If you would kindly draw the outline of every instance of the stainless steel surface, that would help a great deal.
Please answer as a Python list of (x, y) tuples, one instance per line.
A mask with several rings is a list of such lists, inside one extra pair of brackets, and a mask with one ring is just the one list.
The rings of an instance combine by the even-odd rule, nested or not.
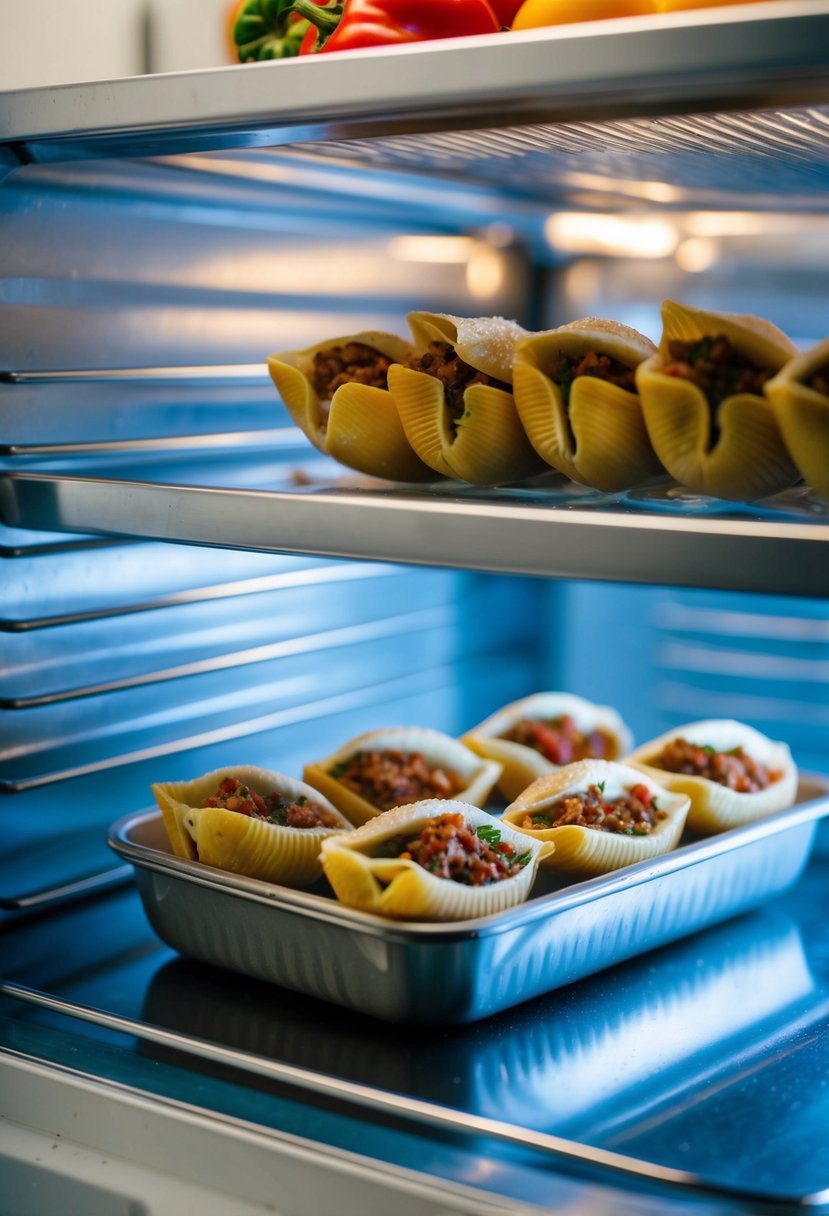
[(135, 865), (138, 885), (148, 918), (161, 938), (184, 954), (394, 1022), (439, 1025), (473, 1022), (757, 906), (794, 883), (808, 859), (818, 819), (829, 813), (826, 783), (803, 778), (796, 808), (711, 839), (687, 842), (671, 854), (594, 879), (568, 884), (542, 872), (527, 903), (509, 912), (472, 921), (436, 925), (395, 923), (332, 903), (324, 881), (316, 892), (296, 891), (231, 875), (171, 856), (160, 812), (118, 821), (107, 839), (120, 858)]
[[(444, 1135), (481, 1137), (535, 1151), (566, 1162), (583, 1164), (614, 1176), (614, 1180), (635, 1179), (674, 1188), (687, 1188), (703, 1195), (722, 1198), (750, 1198), (753, 1191), (720, 1186), (692, 1172), (665, 1167), (539, 1132), (501, 1120), (448, 1109), (434, 1104), (366, 1087), (328, 1075), (222, 1047), (216, 1043), (178, 1034), (157, 1026), (65, 1001), (14, 983), (0, 982), (0, 995), (146, 1041), (153, 1044), (197, 1057), (214, 1065), (230, 1067), (332, 1099), (357, 1103), (363, 1109), (377, 1112), (386, 1118), (424, 1124)], [(771, 1203), (791, 1200), (791, 1195), (756, 1194), (757, 1199)], [(822, 1194), (796, 1197), (805, 1204), (816, 1206), (825, 1198)]]
[[(813, 858), (798, 884), (760, 909), (470, 1026), (448, 1029), (395, 1026), (227, 971), (177, 956), (152, 933), (136, 892), (123, 890), (62, 909), (60, 916), (28, 917), (5, 927), (4, 971), (9, 983), (48, 994), (69, 1016), (14, 999), (0, 997), (0, 1067), (11, 1059), (62, 1074), (52, 1093), (56, 1113), (67, 1102), (67, 1122), (41, 1123), (31, 1108), (32, 1079), (18, 1092), (5, 1069), (1, 1086), (11, 1117), (70, 1136), (74, 1111), (87, 1129), (131, 1126), (106, 1103), (107, 1089), (142, 1097), (142, 1118), (154, 1119), (172, 1103), (202, 1116), (201, 1140), (211, 1122), (231, 1139), (209, 1156), (222, 1164), (215, 1184), (233, 1176), (232, 1120), (244, 1121), (244, 1137), (277, 1135), (316, 1141), (323, 1151), (359, 1153), (365, 1169), (400, 1176), (399, 1170), (471, 1187), (482, 1197), (510, 1211), (589, 1211), (597, 1216), (673, 1216), (675, 1210), (746, 1215), (803, 1210), (806, 1195), (821, 1209), (829, 1171), (825, 1130), (826, 1088), (814, 1082), (826, 1073), (829, 966), (825, 949), (828, 841), (823, 823)], [(360, 1104), (376, 1092), (389, 1106), (406, 1107), (408, 1098), (453, 1117), (467, 1115), (580, 1145), (704, 1179), (742, 1199), (717, 1199), (683, 1187), (686, 1199), (612, 1170), (602, 1174), (606, 1189), (595, 1191), (597, 1175), (586, 1172), (589, 1153), (568, 1158), (486, 1136), (450, 1135), (437, 1126), (387, 1117)], [(229, 1068), (133, 1034), (133, 1024), (169, 1031), (175, 1044), (191, 1040), (244, 1054), (252, 1069)], [(255, 1072), (260, 1057), (266, 1070), (333, 1079), (346, 1101), (284, 1086)], [(76, 1006), (126, 1020), (124, 1034), (71, 1016)], [(168, 1147), (180, 1165), (199, 1152), (195, 1136), (185, 1152), (172, 1131), (154, 1139)], [(272, 1185), (280, 1166), (251, 1168), (250, 1177)], [(80, 1102), (77, 1084), (94, 1089), (94, 1101)], [(319, 1199), (307, 1216), (333, 1209)], [(306, 1188), (318, 1177), (313, 1167), (304, 1176)], [(140, 1157), (146, 1140), (139, 1131), (135, 1147)]]
[(108, 154), (142, 155), (214, 147), (251, 146), (319, 139), (525, 122), (545, 122), (635, 114), (825, 101), (829, 10), (824, 0), (786, 3), (677, 14), (643, 20), (622, 20), (599, 27), (564, 27), (321, 58), (21, 92), (0, 95), (0, 140), (22, 146), (29, 158), (40, 160)]
[(273, 552), (311, 553), (546, 576), (696, 586), (808, 596), (829, 595), (829, 562), (825, 559), (829, 528), (826, 504), (803, 495), (791, 497), (791, 508), (742, 507), (659, 492), (624, 497), (601, 495), (554, 479), (545, 487), (483, 492), (454, 483), (429, 492), (403, 487), (355, 492), (318, 485), (318, 493), (229, 489), (22, 473), (0, 478), (0, 514), (9, 526), (128, 535)]
[[(238, 587), (237, 597), (211, 598), (40, 629), (0, 633), (0, 708), (28, 708), (207, 672), (246, 666), (259, 660), (308, 652), (314, 647), (356, 641), (374, 622), (382, 633), (384, 617), (399, 617), (416, 604), (413, 625), (428, 611), (438, 611), (447, 627), (459, 612), (477, 605), (458, 579), (447, 572), (422, 572), (415, 588), (411, 569), (388, 566), (361, 566), (343, 563), (306, 571), (306, 577), (274, 576), (275, 587)], [(457, 608), (451, 608), (453, 594), (457, 597)]]

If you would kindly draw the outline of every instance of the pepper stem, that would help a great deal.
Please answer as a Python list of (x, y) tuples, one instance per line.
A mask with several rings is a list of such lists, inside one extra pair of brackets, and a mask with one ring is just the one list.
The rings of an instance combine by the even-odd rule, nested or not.
[(317, 50), (321, 48), (338, 27), (344, 11), (344, 4), (340, 2), (324, 6), (315, 3), (311, 0), (293, 0), (290, 11), (308, 20), (318, 30), (318, 43)]

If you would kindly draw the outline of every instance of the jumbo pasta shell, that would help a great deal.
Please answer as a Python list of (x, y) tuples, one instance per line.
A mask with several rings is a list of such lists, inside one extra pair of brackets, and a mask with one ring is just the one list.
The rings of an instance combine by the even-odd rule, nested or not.
[[(679, 727), (641, 746), (627, 758), (627, 762), (651, 776), (669, 789), (685, 794), (692, 800), (687, 825), (695, 832), (702, 835), (715, 834), (761, 818), (792, 805), (797, 793), (798, 773), (789, 748), (785, 743), (774, 741), (746, 724), (728, 718), (695, 722)], [(781, 775), (766, 788), (752, 793), (740, 793), (705, 777), (675, 773), (659, 768), (658, 758), (667, 743), (681, 737), (701, 747), (710, 747), (724, 752), (739, 746), (753, 759)]]
[[(153, 784), (152, 792), (161, 811), (174, 854), (237, 874), (290, 886), (307, 886), (321, 876), (320, 845), (327, 836), (351, 830), (351, 824), (326, 798), (306, 784), (285, 775), (252, 766), (234, 766), (220, 769), (192, 781)], [(295, 828), (256, 819), (219, 807), (203, 807), (203, 803), (215, 794), (220, 782), (231, 776), (262, 796), (276, 793), (294, 798), (304, 797), (317, 803), (337, 819), (341, 827)]]
[[(493, 385), (475, 384), (468, 386), (463, 396), (464, 413), (454, 421), (447, 405), (443, 383), (434, 376), (412, 368), (395, 365), (389, 369), (389, 386), (406, 436), (420, 458), (437, 472), (475, 484), (487, 485), (520, 479), (539, 471), (543, 466), (526, 436), (517, 413), (512, 393)], [(424, 351), (433, 340), (453, 346), (463, 362), (503, 383), (511, 384), (513, 351), (517, 338), (527, 333), (515, 323), (499, 318), (464, 319), (429, 313), (412, 313), (408, 318), (419, 351)]]
[[(344, 785), (331, 770), (347, 762), (357, 753), (365, 751), (398, 751), (421, 754), (432, 768), (441, 767), (457, 775), (464, 783), (456, 796), (457, 800), (478, 806), (484, 805), (502, 770), (497, 762), (482, 759), (462, 743), (448, 735), (428, 728), (412, 727), (390, 727), (364, 733), (350, 740), (325, 759), (306, 765), (303, 774), (304, 780), (327, 797), (353, 825), (360, 825), (377, 817), (381, 812), (377, 807)], [(433, 799), (441, 804), (446, 800)]]
[(675, 480), (695, 492), (731, 500), (755, 500), (778, 492), (796, 481), (799, 475), (788, 454), (771, 405), (764, 395), (742, 392), (726, 397), (717, 411), (718, 437), (712, 447), (713, 414), (704, 392), (692, 381), (664, 373), (671, 340), (696, 341), (707, 336), (724, 335), (739, 351), (759, 366), (778, 370), (796, 353), (793, 343), (771, 323), (755, 317), (703, 312), (667, 300), (663, 305), (663, 333), (658, 354), (642, 363), (637, 370), (636, 381), (648, 434), (658, 458)]
[[(691, 801), (686, 794), (669, 791), (649, 774), (626, 763), (597, 760), (585, 760), (564, 767), (536, 780), (504, 812), (502, 820), (533, 840), (555, 843), (555, 852), (542, 863), (554, 869), (586, 877), (605, 873), (669, 852), (678, 845)], [(568, 794), (585, 790), (593, 784), (603, 784), (603, 794), (609, 798), (618, 797), (636, 785), (646, 784), (656, 798), (659, 809), (667, 813), (666, 818), (658, 822), (649, 834), (638, 836), (609, 832), (576, 825), (535, 828), (520, 825), (527, 816), (539, 814)]]
[[(330, 838), (323, 844), (322, 861), (325, 874), (340, 902), (352, 908), (400, 920), (458, 921), (497, 913), (526, 901), (533, 883), (539, 862), (553, 850), (547, 842), (533, 842), (478, 808), (461, 801), (436, 799), (423, 801), (386, 812), (346, 835)], [(460, 813), (472, 829), (484, 826), (499, 833), (501, 840), (514, 845), (521, 854), (530, 853), (529, 859), (518, 874), (484, 886), (471, 886), (432, 874), (412, 860), (371, 856), (380, 845), (400, 835), (417, 835), (431, 819), (447, 813)]]
[(639, 484), (660, 471), (661, 467), (648, 438), (638, 394), (613, 383), (585, 374), (574, 379), (567, 404), (559, 385), (547, 372), (557, 354), (579, 359), (592, 352), (609, 356), (633, 370), (656, 353), (656, 347), (644, 336), (626, 326), (602, 319), (584, 318), (547, 332), (526, 337), (517, 344), (513, 369), (516, 409), (531, 443), (543, 460), (575, 481), (606, 492), (616, 492)]
[(806, 383), (814, 373), (829, 366), (829, 337), (811, 350), (790, 360), (777, 375), (764, 386), (766, 396), (770, 400), (784, 440), (798, 470), (804, 478), (819, 494), (829, 497), (829, 396)]
[(273, 355), (267, 361), (273, 381), (295, 423), (319, 450), (351, 468), (370, 475), (394, 480), (411, 481), (433, 480), (433, 474), (416, 455), (406, 437), (391, 395), (383, 388), (348, 382), (337, 388), (329, 402), (321, 401), (309, 377), (315, 353), (350, 343), (358, 343), (372, 348), (393, 361), (404, 361), (412, 349), (406, 341), (394, 335), (371, 331), (325, 341), (301, 351), (288, 351)]
[(504, 737), (524, 718), (550, 721), (566, 715), (572, 717), (578, 730), (582, 732), (602, 730), (614, 741), (611, 759), (618, 759), (626, 754), (632, 746), (632, 733), (614, 708), (597, 704), (572, 694), (556, 692), (539, 692), (506, 705), (463, 736), (461, 741), (479, 756), (500, 763), (502, 770), (497, 786), (509, 801), (517, 799), (528, 786), (539, 778), (556, 771), (559, 767), (534, 748)]

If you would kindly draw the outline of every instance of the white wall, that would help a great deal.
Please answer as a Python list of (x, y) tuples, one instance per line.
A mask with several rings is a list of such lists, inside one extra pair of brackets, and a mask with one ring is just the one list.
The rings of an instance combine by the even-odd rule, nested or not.
[(113, 78), (144, 73), (150, 65), (156, 72), (225, 65), (231, 62), (226, 45), (226, 19), (233, 0), (28, 0), (0, 0), (0, 90)]

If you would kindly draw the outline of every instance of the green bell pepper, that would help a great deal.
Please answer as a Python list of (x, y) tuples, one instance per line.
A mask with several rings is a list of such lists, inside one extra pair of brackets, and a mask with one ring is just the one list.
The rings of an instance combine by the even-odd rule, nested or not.
[(245, 0), (240, 9), (233, 27), (233, 36), (240, 62), (244, 63), (286, 58), (298, 56), (303, 37), (309, 28), (309, 22), (292, 12), (292, 0)]

